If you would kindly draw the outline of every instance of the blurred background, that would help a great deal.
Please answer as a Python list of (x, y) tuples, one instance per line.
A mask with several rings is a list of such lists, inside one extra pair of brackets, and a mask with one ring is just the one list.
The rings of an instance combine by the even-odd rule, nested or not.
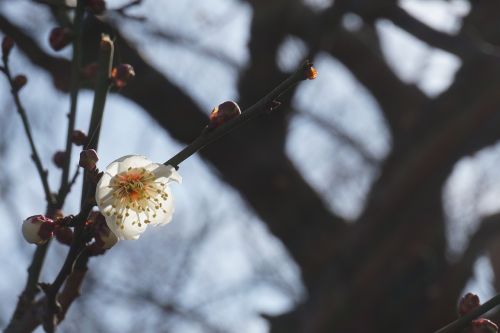
[[(108, 10), (101, 17), (85, 17), (85, 63), (93, 63), (99, 34), (105, 30), (116, 38), (117, 61), (134, 65), (137, 78), (122, 91), (112, 93), (107, 102), (99, 151), (99, 168), (126, 154), (142, 154), (157, 162), (165, 162), (199, 134), (211, 109), (225, 100), (237, 100), (243, 110), (261, 98), (309, 57), (319, 72), (318, 79), (301, 83), (281, 100), (283, 105), (222, 139), (180, 165), (183, 185), (172, 185), (177, 208), (172, 224), (162, 228), (151, 228), (137, 241), (122, 241), (103, 256), (92, 258), (81, 296), (72, 306), (59, 332), (312, 332), (431, 332), (456, 318), (456, 301), (465, 292), (475, 292), (485, 301), (500, 288), (500, 171), (500, 145), (500, 48), (499, 3), (489, 0), (355, 0), (222, 0), (142, 1), (124, 10), (129, 1), (107, 0)], [(0, 0), (0, 32), (13, 36), (18, 43), (11, 56), (11, 71), (28, 75), (28, 84), (21, 92), (51, 184), (57, 186), (61, 172), (52, 164), (53, 153), (64, 148), (69, 97), (67, 93), (71, 47), (56, 53), (49, 48), (48, 34), (57, 24), (58, 11), (39, 0)], [(25, 281), (34, 246), (25, 242), (20, 231), (22, 219), (45, 211), (44, 195), (5, 78), (0, 81), (0, 254), (0, 328), (7, 325)], [(52, 281), (65, 257), (67, 247), (53, 243), (42, 276), (44, 281)], [(91, 89), (80, 93), (77, 128), (87, 130), (93, 95)], [(78, 213), (80, 183), (76, 185), (63, 211), (68, 214)]]

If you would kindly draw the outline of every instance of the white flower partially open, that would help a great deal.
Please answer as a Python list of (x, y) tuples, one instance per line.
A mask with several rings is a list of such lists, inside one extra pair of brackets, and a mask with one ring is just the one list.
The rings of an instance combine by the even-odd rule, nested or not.
[(143, 156), (129, 155), (116, 160), (109, 165), (97, 185), (96, 192), (96, 201), (102, 214), (105, 216), (107, 225), (119, 239), (138, 239), (141, 233), (143, 233), (148, 225), (162, 225), (170, 222), (174, 211), (173, 199), (168, 184), (172, 181), (181, 182), (182, 178), (173, 167), (151, 162)]

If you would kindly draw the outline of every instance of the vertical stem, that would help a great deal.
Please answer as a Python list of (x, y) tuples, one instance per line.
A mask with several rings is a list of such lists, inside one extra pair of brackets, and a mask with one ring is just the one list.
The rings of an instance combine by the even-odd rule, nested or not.
[[(87, 170), (85, 172), (82, 192), (81, 211), (76, 219), (74, 237), (71, 246), (64, 263), (57, 276), (47, 292), (47, 300), (48, 308), (44, 320), (44, 329), (49, 333), (54, 332), (57, 324), (57, 319), (60, 311), (57, 301), (57, 296), (61, 287), (71, 273), (76, 262), (82, 252), (85, 248), (86, 239), (85, 222), (94, 204), (87, 204), (86, 200), (93, 196), (94, 189), (89, 179)], [(107, 95), (110, 85), (109, 79), (113, 60), (114, 46), (108, 35), (102, 35), (100, 43), (100, 49), (98, 63), (98, 76), (95, 91), (92, 113), (89, 130), (89, 141), (86, 147), (88, 149), (96, 149), (98, 144), (101, 123)]]
[(75, 127), (79, 87), (80, 83), (81, 56), (82, 46), (82, 27), (84, 12), (84, 0), (77, 0), (77, 4), (74, 17), (73, 28), (74, 39), (73, 42), (73, 56), (71, 68), (70, 97), (70, 111), (68, 117), (68, 128), (66, 140), (66, 156), (61, 179), (61, 183), (58, 195), (57, 202), (60, 209), (62, 207), (65, 197), (69, 190), (69, 170), (71, 162), (72, 145), (71, 138), (72, 133)]
[[(114, 45), (108, 35), (102, 35), (100, 45), (100, 50), (98, 62), (98, 74), (92, 111), (91, 119), (88, 132), (89, 140), (85, 148), (97, 150), (100, 136), (101, 125), (105, 104), (110, 86), (110, 78), (113, 61), (114, 51)], [(82, 192), (81, 203), (81, 207), (85, 206), (85, 202), (89, 196), (95, 189), (92, 188), (91, 183), (88, 178), (88, 172), (85, 170)]]

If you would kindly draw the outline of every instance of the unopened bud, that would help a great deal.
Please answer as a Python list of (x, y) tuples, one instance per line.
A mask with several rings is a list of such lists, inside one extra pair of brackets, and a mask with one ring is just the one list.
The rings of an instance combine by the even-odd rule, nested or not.
[(239, 107), (235, 102), (231, 101), (226, 101), (221, 104), (213, 109), (209, 117), (209, 121), (208, 128), (212, 129), (216, 128), (225, 123), (241, 115), (241, 111)]
[(52, 159), (54, 163), (58, 168), (62, 168), (64, 167), (67, 156), (66, 152), (64, 151), (58, 151), (53, 155), (53, 159)]
[(478, 296), (474, 294), (470, 293), (468, 293), (462, 297), (459, 302), (458, 307), (458, 312), (460, 316), (463, 316), (480, 306), (480, 300)]
[(49, 43), (53, 50), (58, 51), (62, 49), (71, 43), (73, 38), (73, 34), (72, 32), (69, 28), (61, 27), (56, 27), (51, 30), (49, 37)]
[(82, 146), (86, 144), (88, 139), (86, 134), (80, 130), (74, 130), (71, 135), (71, 142), (78, 146)]
[(36, 215), (28, 218), (23, 221), (22, 227), (22, 231), (23, 235), (27, 242), (40, 245), (48, 241), (53, 235), (55, 224), (52, 219), (46, 217), (42, 215)]
[(96, 168), (96, 164), (99, 159), (97, 153), (94, 149), (90, 149), (86, 150), (83, 150), (80, 154), (79, 165), (83, 168), (88, 171), (92, 171)]
[(135, 72), (133, 67), (129, 64), (121, 64), (112, 69), (111, 78), (113, 82), (114, 86), (120, 89), (126, 86), (135, 76)]
[(14, 91), (18, 91), (26, 85), (27, 81), (27, 77), (24, 75), (18, 75), (13, 79), (12, 84)]
[(2, 41), (2, 54), (4, 58), (8, 58), (9, 55), (14, 45), (14, 40), (13, 38), (9, 36), (5, 36)]
[(106, 9), (106, 2), (103, 0), (86, 0), (86, 5), (89, 11), (91, 11), (93, 14), (98, 15), (102, 14)]
[(57, 226), (54, 231), (54, 234), (57, 240), (61, 243), (67, 245), (71, 245), (71, 244), (73, 240), (73, 232), (69, 227), (63, 226)]
[(472, 328), (471, 333), (497, 333), (498, 331), (498, 326), (493, 322), (487, 319), (483, 318), (479, 318), (479, 319), (474, 320), (470, 323)]
[(307, 62), (304, 68), (304, 73), (306, 78), (310, 80), (315, 80), (313, 79), (317, 78), (318, 74), (317, 70), (313, 67), (312, 63)]

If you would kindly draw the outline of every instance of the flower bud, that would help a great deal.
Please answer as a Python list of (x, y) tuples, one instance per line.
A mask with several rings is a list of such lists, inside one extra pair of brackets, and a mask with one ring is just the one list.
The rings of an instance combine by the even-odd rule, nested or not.
[(239, 107), (235, 102), (231, 101), (226, 101), (221, 104), (213, 109), (209, 117), (209, 121), (208, 128), (212, 129), (216, 128), (233, 119), (241, 115), (241, 111)]
[(86, 0), (86, 5), (89, 11), (96, 15), (99, 15), (103, 13), (106, 9), (106, 2), (103, 0)]
[(480, 301), (478, 296), (474, 294), (470, 293), (468, 293), (460, 299), (458, 306), (458, 312), (460, 316), (463, 316), (480, 306)]
[(113, 82), (114, 86), (120, 89), (124, 87), (135, 77), (135, 73), (134, 69), (131, 65), (127, 64), (121, 64), (112, 69), (111, 78)]
[(8, 36), (5, 36), (2, 41), (2, 54), (4, 58), (8, 58), (9, 55), (14, 45), (14, 41), (12, 37)]
[(81, 167), (88, 171), (92, 171), (96, 168), (96, 164), (99, 159), (97, 153), (94, 149), (87, 149), (89, 150), (84, 150), (80, 153), (80, 157), (79, 164)]
[(71, 30), (67, 28), (63, 27), (56, 27), (51, 30), (49, 37), (49, 43), (53, 50), (58, 51), (62, 49), (71, 43), (73, 38), (73, 34)]
[(78, 146), (82, 146), (86, 144), (88, 140), (87, 136), (83, 131), (79, 130), (74, 130), (71, 135), (71, 142)]
[(67, 155), (65, 151), (57, 151), (53, 156), (53, 161), (55, 165), (59, 168), (63, 168), (67, 157)]
[(304, 69), (304, 73), (307, 79), (310, 80), (314, 80), (318, 75), (318, 73), (311, 63), (307, 63)]
[(54, 229), (54, 234), (57, 240), (61, 243), (67, 245), (71, 245), (71, 244), (73, 240), (73, 232), (69, 227), (63, 226), (56, 226), (55, 231)]
[(470, 323), (472, 328), (471, 333), (497, 333), (498, 331), (498, 327), (496, 324), (489, 320), (484, 318), (481, 318), (474, 320)]
[(46, 217), (42, 215), (34, 215), (24, 220), (22, 226), (22, 231), (23, 235), (27, 242), (40, 245), (43, 244), (53, 236), (54, 224), (53, 220)]
[(24, 75), (17, 75), (13, 80), (12, 82), (13, 90), (17, 92), (18, 91), (27, 84), (27, 77)]

